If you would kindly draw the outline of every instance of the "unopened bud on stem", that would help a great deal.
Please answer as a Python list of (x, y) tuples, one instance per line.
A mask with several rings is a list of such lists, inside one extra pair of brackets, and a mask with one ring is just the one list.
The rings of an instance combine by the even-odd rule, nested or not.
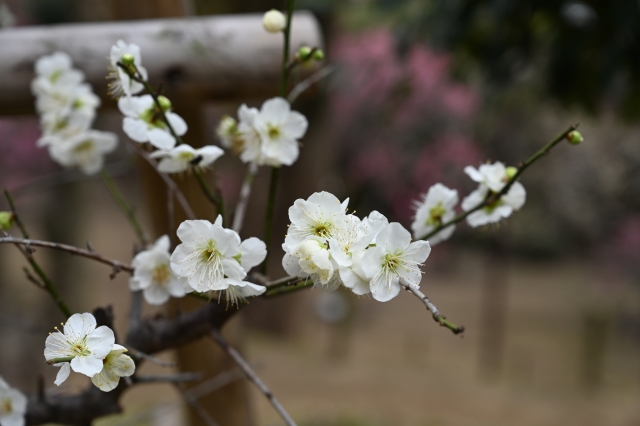
[(162, 95), (158, 96), (158, 102), (164, 113), (170, 109), (171, 109), (172, 105), (171, 101), (166, 97)]
[(0, 212), (0, 230), (6, 231), (10, 229), (13, 225), (14, 221), (14, 216), (12, 212), (5, 211), (1, 211), (3, 212)]
[(324, 58), (324, 52), (320, 49), (316, 49), (313, 55), (313, 58), (317, 61), (322, 61)]
[(286, 18), (284, 14), (278, 10), (272, 9), (264, 14), (263, 21), (263, 25), (266, 31), (273, 33), (277, 33), (283, 31), (286, 26)]
[(124, 65), (128, 67), (129, 67), (134, 64), (134, 56), (128, 53), (121, 55), (121, 57), (120, 62)]
[(516, 167), (508, 166), (510, 167), (506, 167), (506, 174), (509, 179), (511, 179), (517, 174), (518, 170)]
[(574, 130), (567, 134), (567, 138), (569, 142), (570, 143), (574, 145), (578, 145), (582, 143), (584, 140), (582, 136), (578, 131)]

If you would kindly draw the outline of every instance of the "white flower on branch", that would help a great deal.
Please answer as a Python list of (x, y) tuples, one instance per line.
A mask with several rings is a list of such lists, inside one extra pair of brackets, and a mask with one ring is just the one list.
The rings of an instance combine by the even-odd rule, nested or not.
[[(514, 174), (516, 169), (511, 167), (505, 167), (503, 163), (497, 162), (493, 164), (482, 164), (478, 170), (471, 166), (467, 166), (464, 170), (472, 179), (480, 184), (478, 188), (467, 196), (462, 203), (463, 210), (468, 211), (474, 208), (483, 202), (489, 197), (501, 191), (510, 180)], [(504, 218), (508, 217), (515, 211), (520, 209), (524, 204), (526, 200), (526, 192), (522, 184), (518, 182), (514, 182), (506, 194), (499, 199), (477, 211), (472, 213), (467, 217), (467, 221), (470, 226), (475, 227), (498, 222)]]
[(65, 140), (60, 140), (49, 145), (49, 151), (52, 158), (61, 165), (65, 167), (79, 167), (82, 172), (88, 175), (96, 174), (103, 168), (104, 160), (104, 155), (113, 151), (117, 146), (118, 138), (114, 133), (94, 130), (88, 130), (88, 131), (80, 133)]
[(224, 154), (223, 150), (215, 146), (207, 146), (197, 149), (186, 144), (182, 144), (167, 151), (160, 150), (152, 153), (151, 157), (160, 159), (158, 166), (158, 170), (165, 173), (178, 173), (187, 171), (191, 168), (204, 169), (211, 165), (215, 161)]
[(382, 230), (377, 237), (376, 247), (368, 248), (361, 261), (362, 268), (367, 277), (371, 280), (370, 285), (371, 292), (374, 299), (384, 302), (390, 300), (398, 295), (401, 289), (400, 280), (411, 286), (419, 287), (422, 275), (420, 268), (421, 264), (427, 259), (431, 250), (429, 243), (425, 241), (419, 241), (411, 242), (411, 234), (398, 223), (391, 223)]
[(43, 134), (37, 142), (37, 146), (41, 147), (61, 143), (65, 140), (90, 129), (95, 113), (86, 113), (73, 111), (68, 114), (62, 114), (59, 112), (51, 112), (40, 115), (40, 123)]
[(132, 63), (145, 81), (148, 77), (147, 71), (142, 65), (140, 50), (139, 46), (135, 44), (128, 44), (122, 40), (118, 40), (116, 44), (111, 47), (110, 56), (111, 65), (108, 77), (113, 80), (109, 85), (109, 92), (115, 99), (119, 98), (123, 95), (130, 96), (138, 93), (144, 89), (144, 85), (130, 78), (128, 74), (123, 69), (118, 66), (118, 62), (122, 61), (124, 55), (129, 55), (128, 57), (132, 59)]
[[(437, 183), (429, 188), (428, 192), (422, 196), (421, 201), (415, 202), (416, 212), (415, 218), (411, 226), (413, 231), (414, 238), (421, 238), (436, 228), (449, 221), (455, 217), (455, 207), (459, 200), (458, 194), (456, 190), (452, 190), (440, 183)], [(443, 241), (449, 239), (455, 230), (455, 225), (450, 225), (428, 239), (431, 246)]]
[(77, 85), (53, 86), (49, 89), (38, 94), (36, 101), (36, 108), (38, 113), (42, 114), (54, 112), (65, 116), (73, 112), (79, 112), (89, 116), (93, 119), (95, 115), (95, 110), (99, 107), (101, 102), (99, 98), (94, 94), (90, 85), (86, 83)]
[(177, 246), (170, 258), (171, 269), (179, 276), (186, 278), (190, 287), (197, 291), (203, 292), (213, 290), (225, 290), (229, 285), (225, 277), (241, 280), (246, 276), (246, 272), (234, 257), (240, 253), (240, 239), (233, 231), (224, 229), (218, 222), (213, 224), (205, 220), (187, 220), (182, 223), (177, 230), (177, 234), (182, 243)]
[[(346, 221), (347, 226), (342, 229), (331, 238), (329, 240), (330, 252), (333, 258), (339, 267), (339, 276), (344, 286), (350, 289), (356, 294), (360, 295), (369, 293), (369, 280), (362, 269), (361, 262), (366, 250), (380, 231), (377, 226), (370, 226), (367, 220), (362, 221), (354, 215), (348, 215)], [(381, 218), (377, 217), (378, 214), (386, 221), (385, 217), (374, 211), (374, 221), (382, 222)]]
[(183, 243), (178, 246), (171, 257), (171, 266), (176, 273), (188, 292), (195, 290), (200, 292), (213, 291), (224, 293), (226, 300), (232, 304), (246, 301), (246, 298), (262, 294), (267, 288), (243, 280), (250, 269), (264, 261), (266, 254), (266, 244), (257, 238), (253, 237), (242, 242), (238, 234), (234, 230), (222, 228), (222, 217), (218, 216), (214, 224), (204, 220), (190, 221), (183, 222), (178, 229), (178, 236)]
[(114, 344), (111, 350), (103, 360), (103, 366), (102, 370), (91, 378), (92, 383), (101, 390), (105, 392), (109, 392), (117, 387), (121, 377), (130, 377), (135, 371), (135, 364), (131, 358), (125, 354), (126, 348), (118, 344)]
[(56, 364), (61, 367), (55, 382), (58, 386), (68, 378), (71, 369), (76, 372), (92, 377), (103, 369), (103, 359), (109, 354), (115, 342), (114, 332), (107, 326), (96, 327), (96, 319), (89, 313), (73, 314), (63, 326), (64, 333), (59, 331), (56, 326), (56, 331), (48, 336), (45, 343), (44, 355), (47, 362)]
[(185, 296), (185, 288), (171, 268), (170, 263), (170, 241), (168, 236), (164, 235), (158, 239), (150, 249), (138, 253), (133, 259), (132, 264), (134, 271), (132, 276), (129, 282), (129, 286), (132, 291), (143, 291), (143, 295), (146, 301), (152, 305), (161, 305), (167, 302), (170, 297), (179, 298)]
[(27, 398), (18, 390), (11, 387), (0, 377), (0, 426), (21, 426), (25, 425), (25, 415), (27, 408)]
[(284, 30), (286, 26), (286, 16), (281, 12), (277, 10), (273, 9), (264, 14), (263, 19), (263, 25), (266, 31), (272, 33), (276, 33), (280, 32)]
[(230, 148), (236, 152), (240, 152), (240, 158), (243, 162), (276, 167), (293, 164), (299, 156), (299, 147), (298, 140), (305, 135), (308, 124), (306, 118), (301, 114), (295, 111), (291, 111), (289, 102), (282, 98), (277, 97), (268, 100), (263, 103), (261, 110), (243, 105), (238, 110), (239, 121), (236, 125), (234, 120), (228, 117), (223, 119), (218, 127), (217, 132), (221, 139), (223, 146)]
[(32, 93), (36, 96), (47, 93), (54, 87), (74, 87), (80, 84), (84, 79), (84, 74), (83, 72), (73, 68), (71, 59), (65, 52), (56, 52), (51, 55), (41, 57), (36, 61), (35, 66), (36, 78), (32, 81), (31, 86)]
[(125, 115), (123, 122), (123, 130), (128, 137), (137, 142), (143, 143), (147, 142), (159, 149), (168, 150), (175, 146), (176, 140), (162, 117), (163, 112), (171, 126), (177, 135), (181, 136), (185, 134), (187, 130), (187, 125), (183, 119), (178, 115), (172, 112), (170, 103), (167, 99), (163, 107), (164, 111), (160, 111), (151, 95), (145, 95), (141, 96), (121, 97), (118, 101), (119, 110)]
[(307, 238), (314, 236), (327, 240), (335, 235), (338, 229), (345, 226), (346, 214), (346, 210), (348, 203), (348, 199), (341, 203), (333, 194), (324, 191), (312, 194), (307, 200), (299, 199), (290, 207), (288, 212), (291, 223), (288, 230), (285, 240), (286, 251), (293, 252), (297, 246)]

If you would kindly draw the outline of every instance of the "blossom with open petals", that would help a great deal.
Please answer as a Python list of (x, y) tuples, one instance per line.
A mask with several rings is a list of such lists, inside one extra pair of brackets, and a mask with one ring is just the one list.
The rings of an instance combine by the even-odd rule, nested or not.
[(129, 282), (129, 286), (132, 291), (143, 291), (143, 295), (146, 301), (152, 305), (161, 305), (167, 302), (170, 297), (179, 298), (185, 296), (185, 288), (171, 268), (170, 263), (170, 241), (168, 236), (164, 235), (157, 240), (152, 247), (137, 254), (132, 261), (134, 272)]
[(131, 358), (125, 354), (126, 348), (115, 343), (103, 361), (103, 366), (102, 370), (91, 378), (92, 383), (101, 390), (105, 392), (109, 392), (117, 387), (121, 377), (127, 377), (132, 375), (135, 371), (135, 364)]
[(89, 130), (56, 143), (49, 144), (49, 151), (52, 158), (61, 165), (65, 167), (78, 167), (84, 173), (88, 175), (97, 173), (102, 169), (104, 162), (104, 156), (108, 153), (114, 151), (117, 146), (117, 137), (114, 133), (94, 130)]
[(223, 150), (215, 146), (207, 146), (196, 149), (186, 144), (181, 144), (169, 150), (160, 150), (152, 153), (151, 157), (160, 159), (158, 166), (158, 170), (165, 173), (177, 173), (184, 172), (192, 168), (204, 169), (211, 165), (216, 160), (224, 154)]
[(114, 332), (107, 326), (96, 327), (96, 319), (89, 313), (73, 314), (64, 324), (63, 332), (57, 330), (46, 338), (44, 355), (47, 362), (59, 364), (61, 368), (54, 384), (59, 385), (67, 379), (71, 370), (92, 377), (103, 369), (103, 361), (115, 343)]
[[(118, 108), (125, 116), (123, 123), (123, 130), (128, 137), (137, 142), (143, 143), (147, 142), (159, 149), (168, 150), (174, 147), (176, 143), (176, 139), (171, 133), (166, 123), (162, 120), (162, 115), (151, 95), (121, 97), (118, 101)], [(169, 123), (178, 136), (184, 135), (187, 130), (187, 125), (183, 119), (168, 108), (164, 113)]]
[(213, 290), (225, 290), (229, 284), (224, 278), (232, 278), (236, 280), (242, 280), (246, 276), (246, 272), (234, 257), (240, 253), (240, 239), (232, 231), (228, 232), (219, 224), (203, 220), (187, 220), (182, 223), (177, 230), (177, 234), (182, 243), (177, 246), (170, 258), (171, 269), (179, 276), (186, 278), (190, 286), (197, 291), (203, 292)]
[[(459, 200), (457, 191), (448, 188), (440, 183), (438, 183), (429, 188), (427, 193), (423, 195), (421, 200), (415, 203), (416, 211), (416, 216), (411, 226), (413, 231), (414, 238), (422, 238), (436, 228), (449, 221), (455, 217), (455, 207)], [(431, 246), (448, 239), (452, 235), (455, 230), (455, 225), (450, 225), (428, 239)]]
[(256, 118), (254, 125), (261, 138), (261, 144), (262, 164), (278, 167), (282, 165), (291, 165), (297, 160), (299, 153), (298, 139), (302, 138), (306, 132), (308, 124), (307, 119), (301, 114), (295, 111), (291, 111), (289, 102), (283, 98), (277, 97), (268, 100), (263, 103), (260, 113)]
[[(474, 208), (484, 201), (493, 194), (500, 192), (511, 179), (510, 168), (505, 167), (503, 163), (497, 162), (493, 164), (487, 164), (481, 165), (479, 169), (469, 166), (465, 167), (465, 172), (475, 181), (479, 183), (479, 187), (465, 198), (462, 203), (463, 210), (468, 211)], [(514, 182), (507, 193), (494, 202), (472, 213), (467, 216), (467, 221), (470, 226), (475, 227), (498, 222), (504, 218), (508, 217), (515, 211), (520, 209), (524, 204), (526, 200), (526, 192), (522, 184), (518, 182)]]
[(27, 407), (27, 400), (26, 396), (16, 389), (11, 387), (0, 377), (0, 426), (25, 426), (25, 415)]
[(118, 62), (121, 62), (124, 55), (129, 55), (133, 60), (132, 65), (134, 65), (145, 81), (148, 78), (147, 71), (142, 65), (140, 50), (139, 46), (133, 43), (128, 44), (122, 40), (118, 40), (116, 44), (111, 47), (110, 56), (111, 67), (108, 77), (113, 80), (109, 85), (109, 91), (114, 98), (119, 98), (123, 95), (130, 96), (138, 93), (144, 89), (144, 85), (130, 78), (128, 74), (123, 69), (118, 66)]
[(419, 286), (422, 275), (420, 268), (421, 264), (426, 260), (431, 250), (428, 242), (424, 241), (411, 242), (411, 234), (398, 223), (391, 223), (380, 232), (377, 237), (376, 246), (368, 248), (361, 261), (362, 268), (370, 282), (370, 288), (373, 298), (379, 301), (388, 301), (395, 297), (399, 294), (401, 287), (400, 281), (411, 286)]
[(55, 87), (73, 87), (79, 85), (84, 79), (84, 72), (73, 68), (71, 59), (68, 54), (61, 52), (56, 52), (52, 54), (40, 57), (35, 63), (36, 78), (32, 81), (31, 86), (32, 93), (37, 96), (49, 92)]

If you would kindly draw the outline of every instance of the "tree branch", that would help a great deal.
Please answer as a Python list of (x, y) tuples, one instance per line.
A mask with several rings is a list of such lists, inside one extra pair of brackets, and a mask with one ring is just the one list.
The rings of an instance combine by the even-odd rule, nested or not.
[(77, 247), (64, 244), (39, 240), (17, 238), (11, 237), (0, 238), (0, 244), (6, 243), (10, 244), (30, 246), (38, 246), (63, 251), (76, 255), (95, 260), (95, 261), (112, 266), (115, 272), (124, 271), (131, 273), (133, 272), (133, 268), (131, 266), (124, 263), (106, 258), (92, 251), (81, 249)]
[(447, 328), (451, 330), (456, 335), (464, 332), (465, 330), (464, 326), (458, 326), (448, 321), (445, 317), (441, 315), (437, 307), (430, 301), (426, 295), (425, 295), (416, 287), (408, 284), (401, 279), (400, 283), (403, 288), (412, 294), (417, 297), (424, 303), (426, 307), (432, 314), (434, 320), (442, 326)]
[(564, 139), (573, 131), (577, 129), (577, 124), (571, 126), (526, 160), (520, 163), (515, 174), (503, 188), (499, 191), (490, 195), (483, 201), (473, 208), (458, 215), (449, 221), (440, 225), (424, 236), (418, 239), (423, 240), (427, 240), (444, 229), (465, 219), (469, 215), (485, 207), (494, 203), (507, 193), (511, 187), (517, 180), (520, 175), (531, 165), (546, 154), (557, 144)]
[(288, 426), (296, 426), (296, 424), (273, 394), (257, 375), (255, 372), (243, 358), (236, 349), (230, 346), (228, 342), (224, 338), (218, 329), (214, 328), (211, 332), (211, 336), (216, 343), (233, 359), (250, 381), (252, 381), (256, 386), (266, 397)]

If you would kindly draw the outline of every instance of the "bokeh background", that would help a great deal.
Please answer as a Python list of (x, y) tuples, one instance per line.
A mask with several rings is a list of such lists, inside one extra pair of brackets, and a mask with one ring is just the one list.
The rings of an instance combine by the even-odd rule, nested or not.
[[(327, 62), (336, 65), (336, 71), (295, 105), (311, 121), (298, 163), (282, 171), (271, 270), (275, 278), (281, 276), (279, 239), (286, 231), (286, 210), (296, 200), (322, 189), (351, 200), (349, 206), (362, 216), (375, 209), (408, 227), (412, 219), (412, 201), (438, 181), (465, 194), (475, 187), (461, 169), (489, 160), (517, 164), (571, 124), (578, 123), (586, 141), (580, 146), (561, 144), (521, 177), (528, 196), (525, 208), (498, 226), (475, 229), (460, 225), (452, 239), (435, 247), (425, 266), (422, 288), (449, 319), (468, 328), (462, 338), (436, 326), (418, 301), (406, 294), (384, 304), (343, 292), (326, 293), (317, 289), (265, 302), (253, 301), (225, 329), (300, 425), (356, 426), (365, 425), (483, 426), (542, 425), (629, 426), (640, 424), (640, 61), (640, 4), (634, 0), (587, 1), (501, 0), (299, 0), (296, 7), (313, 11), (323, 25)], [(88, 242), (103, 255), (129, 262), (136, 239), (100, 181), (56, 166), (35, 144), (40, 130), (33, 111), (15, 110), (0, 117), (0, 185), (14, 193), (20, 213), (35, 238), (83, 246)], [(50, 392), (73, 393), (89, 383), (80, 377), (52, 390), (55, 373), (42, 359), (44, 337), (61, 318), (48, 297), (23, 276), (23, 260), (14, 247), (0, 247), (0, 376), (26, 391), (34, 391), (38, 377), (43, 374)], [(0, 11), (0, 31), (13, 31), (12, 27), (234, 13), (259, 13), (285, 5), (269, 0), (122, 1), (118, 0), (5, 0)], [(98, 305), (113, 304), (118, 333), (126, 332), (130, 293), (123, 273), (111, 280), (105, 267), (63, 254), (38, 250), (37, 255), (76, 312), (90, 311)], [(172, 386), (139, 386), (124, 396), (125, 414), (102, 420), (97, 425), (196, 425)], [(206, 399), (221, 425), (278, 425), (281, 420), (259, 393), (240, 379), (214, 393), (223, 408)], [(152, 225), (155, 206), (134, 153), (122, 143), (117, 153), (109, 157), (108, 166), (154, 238), (162, 234)], [(222, 114), (233, 114), (242, 102), (258, 107), (265, 97), (210, 99), (198, 112), (181, 110), (189, 99), (176, 102), (176, 112), (204, 123), (185, 137), (193, 145), (217, 143), (214, 129)], [(243, 237), (262, 236), (268, 172), (262, 169), (255, 184)], [(236, 198), (246, 167), (229, 154), (215, 164), (225, 196), (231, 202)], [(121, 119), (114, 102), (106, 99), (106, 84), (93, 90), (105, 99), (95, 128), (120, 132)], [(217, 357), (218, 371), (233, 371), (233, 365)], [(144, 365), (146, 373), (167, 372), (157, 366)], [(192, 309), (186, 301), (177, 301), (172, 309)], [(145, 305), (145, 315), (168, 314)], [(162, 354), (163, 359), (184, 359), (173, 352)]]

